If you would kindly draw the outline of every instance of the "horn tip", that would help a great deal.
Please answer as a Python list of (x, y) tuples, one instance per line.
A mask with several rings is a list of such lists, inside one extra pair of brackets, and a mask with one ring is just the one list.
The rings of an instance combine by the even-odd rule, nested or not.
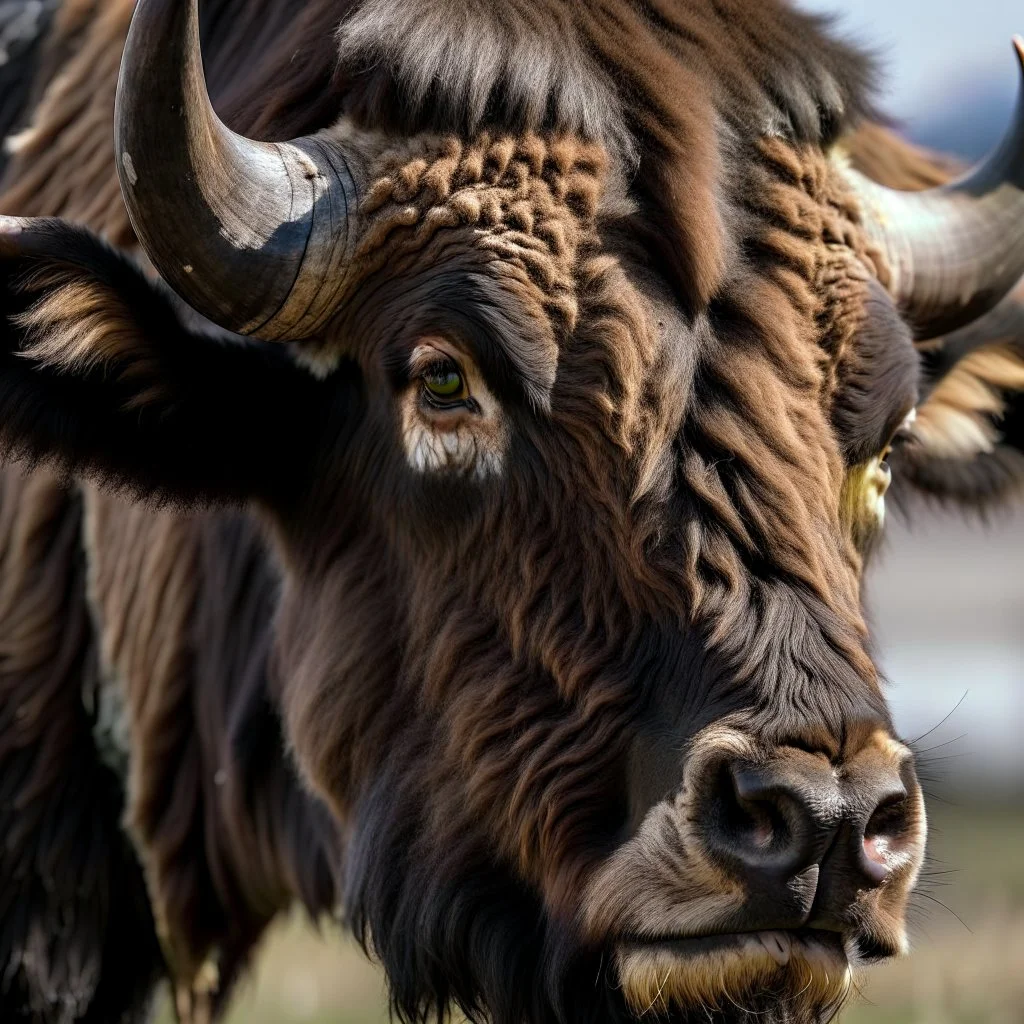
[(1024, 36), (1015, 34), (1012, 39), (1013, 45), (1017, 56), (1022, 68), (1022, 72), (1024, 72)]

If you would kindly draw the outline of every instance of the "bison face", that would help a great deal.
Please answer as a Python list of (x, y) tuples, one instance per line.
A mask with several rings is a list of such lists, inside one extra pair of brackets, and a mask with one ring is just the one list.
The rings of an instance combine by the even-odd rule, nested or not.
[(806, 242), (808, 279), (779, 274), (781, 259), (739, 278), (709, 309), (688, 317), (632, 241), (634, 211), (604, 207), (606, 172), (599, 150), (573, 140), (482, 138), (470, 144), (428, 140), (393, 154), (373, 181), (350, 297), (337, 324), (314, 341), (297, 343), (298, 358), (330, 384), (357, 362), (362, 414), (345, 439), (322, 449), (306, 495), (276, 529), (289, 568), (278, 637), (285, 714), (298, 760), (351, 835), (343, 860), (346, 909), (387, 966), (403, 1010), (453, 997), (512, 1019), (611, 1007), (618, 1015), (761, 1012), (771, 1019), (815, 1019), (848, 994), (852, 967), (904, 949), (904, 910), (924, 852), (924, 811), (910, 751), (893, 737), (860, 617), (859, 576), (888, 477), (881, 460), (917, 400), (917, 361), (909, 336), (875, 278), (842, 189), (821, 156), (804, 155), (821, 179), (815, 189), (776, 178), (777, 204), (818, 203), (821, 235)]
[[(696, 134), (686, 155), (651, 151), (671, 168), (636, 190), (602, 145), (567, 133), (385, 137), (347, 120), (312, 138), (265, 146), (226, 132), (205, 99), (194, 4), (142, 3), (127, 49), (118, 116), (118, 164), (136, 232), (162, 277), (203, 314), (255, 343), (187, 327), (165, 292), (89, 236), (53, 222), (0, 222), (0, 302), (13, 328), (4, 339), (0, 422), (7, 445), (141, 493), (184, 501), (248, 500), (267, 525), (283, 576), (273, 649), (274, 698), (303, 777), (333, 811), (343, 840), (335, 858), (344, 913), (386, 965), (397, 1010), (413, 1021), (453, 1004), (501, 1022), (640, 1018), (650, 1011), (680, 1019), (824, 1020), (849, 991), (852, 968), (903, 949), (905, 907), (924, 855), (924, 813), (910, 750), (896, 739), (871, 659), (859, 596), (863, 559), (878, 531), (894, 442), (910, 482), (943, 472), (932, 445), (951, 404), (921, 374), (911, 328), (953, 326), (936, 288), (946, 272), (920, 257), (920, 241), (886, 196), (862, 188), (822, 146), (777, 137), (734, 139), (727, 176), (712, 140)], [(957, 391), (960, 412), (986, 424), (1021, 367), (1017, 352), (1000, 348), (999, 359), (955, 366), (977, 385)], [(965, 194), (1007, 195), (990, 166), (962, 192), (924, 196), (931, 224), (949, 202), (965, 218)], [(981, 278), (976, 294), (954, 284), (961, 320), (998, 300), (1010, 285)], [(900, 243), (890, 252), (877, 226), (886, 221)], [(152, 94), (173, 119), (142, 109)]]

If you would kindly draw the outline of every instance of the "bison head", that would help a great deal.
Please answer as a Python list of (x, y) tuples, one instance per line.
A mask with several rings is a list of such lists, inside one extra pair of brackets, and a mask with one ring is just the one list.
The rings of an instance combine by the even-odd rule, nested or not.
[[(925, 815), (911, 750), (894, 735), (861, 611), (861, 578), (893, 472), (918, 481), (968, 453), (936, 452), (935, 367), (914, 347), (985, 314), (1024, 270), (1019, 233), (1003, 226), (1021, 213), (1022, 119), (995, 158), (960, 183), (915, 195), (891, 193), (856, 174), (829, 138), (798, 129), (740, 136), (696, 81), (673, 84), (671, 106), (635, 114), (639, 172), (607, 140), (581, 129), (394, 132), (352, 115), (306, 139), (257, 144), (229, 131), (214, 115), (203, 81), (195, 3), (141, 2), (125, 56), (117, 117), (117, 165), (137, 238), (165, 282), (224, 332), (200, 323), (164, 290), (88, 235), (55, 222), (4, 221), (0, 252), (9, 335), (0, 382), (7, 445), (135, 492), (181, 502), (247, 501), (265, 523), (283, 575), (273, 651), (275, 696), (298, 767), (339, 823), (338, 889), (347, 916), (387, 967), (397, 1010), (410, 1020), (452, 1004), (502, 1022), (636, 1018), (652, 1010), (679, 1019), (823, 1020), (846, 996), (854, 967), (904, 950), (906, 905), (924, 856)], [(971, 379), (988, 398), (960, 410), (981, 422), (1024, 377), (1018, 352), (1001, 347)]]

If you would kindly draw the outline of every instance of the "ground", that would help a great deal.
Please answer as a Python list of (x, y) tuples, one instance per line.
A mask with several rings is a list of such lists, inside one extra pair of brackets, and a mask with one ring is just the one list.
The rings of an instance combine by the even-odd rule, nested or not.
[[(873, 971), (863, 988), (863, 995), (841, 1017), (842, 1024), (1022, 1024), (1024, 1020), (1024, 800), (987, 808), (962, 798), (952, 804), (932, 803), (932, 858), (923, 892), (947, 905), (948, 911), (923, 895), (916, 896), (913, 918), (914, 952), (910, 958)], [(269, 937), (254, 975), (240, 990), (227, 1024), (385, 1024), (387, 1016), (382, 975), (351, 942), (329, 927), (320, 938), (297, 917), (281, 924)], [(171, 1015), (165, 1008), (157, 1024), (170, 1024)]]

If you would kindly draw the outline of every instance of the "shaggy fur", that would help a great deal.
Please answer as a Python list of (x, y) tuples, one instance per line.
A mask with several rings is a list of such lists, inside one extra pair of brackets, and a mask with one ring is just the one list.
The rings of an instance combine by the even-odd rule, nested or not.
[[(109, 119), (129, 0), (66, 0), (39, 68), (39, 100), (11, 149), (0, 213), (64, 217), (64, 221), (0, 222), (0, 442), (37, 469), (2, 492), (0, 548), (7, 668), (0, 669), (0, 824), (11, 826), (13, 885), (0, 889), (0, 998), (16, 1020), (141, 1019), (148, 983), (159, 969), (171, 979), (183, 1021), (218, 1014), (265, 923), (295, 898), (313, 914), (339, 910), (386, 967), (395, 1011), (407, 1021), (461, 1009), (500, 1024), (636, 1019), (646, 1001), (680, 1022), (707, 1018), (804, 1024), (828, 1018), (845, 992), (808, 952), (789, 973), (757, 961), (683, 965), (651, 947), (630, 958), (641, 901), (647, 937), (777, 920), (747, 875), (708, 851), (706, 799), (717, 758), (801, 759), (844, 781), (842, 828), (873, 822), (880, 777), (908, 795), (879, 825), (903, 858), (889, 885), (867, 887), (838, 842), (801, 896), (800, 919), (843, 929), (852, 961), (894, 953), (922, 850), (924, 821), (909, 756), (893, 741), (859, 600), (862, 563), (874, 528), (857, 475), (880, 454), (923, 390), (933, 437), (947, 408), (969, 419), (1010, 412), (1019, 377), (990, 337), (963, 344), (973, 362), (921, 366), (830, 151), (870, 111), (867, 62), (829, 39), (818, 22), (771, 0), (503, 4), (218, 0), (203, 3), (204, 55), (215, 105), (235, 129), (273, 140), (320, 130), (324, 144), (358, 142), (369, 185), (359, 208), (357, 256), (334, 286), (342, 300), (327, 330), (289, 350), (215, 332), (115, 249), (136, 247), (116, 185)], [(502, 415), (501, 468), (488, 474), (410, 468), (401, 409), (437, 429), (411, 355), (438, 335), (477, 367)], [(858, 143), (882, 170), (927, 178), (928, 163), (878, 134)], [(68, 957), (25, 961), (20, 951), (73, 908)], [(109, 949), (127, 950), (140, 961), (113, 1011)], [(72, 894), (82, 871), (126, 884), (92, 888), (98, 908)], [(25, 715), (44, 696), (56, 710)]]
[[(177, 501), (214, 500), (238, 501), (275, 490), (286, 495), (292, 488), (291, 472), (300, 467), (329, 410), (308, 399), (317, 386), (280, 351), (181, 328), (172, 302), (132, 265), (91, 236), (57, 221), (42, 225), (21, 244), (17, 268), (11, 273), (15, 294), (0, 292), (0, 310), (19, 329), (21, 350), (0, 352), (0, 389), (10, 419), (9, 444), (13, 452), (30, 460), (49, 458), (69, 473), (89, 466), (112, 486), (139, 493), (157, 493)], [(70, 419), (64, 414), (68, 397), (76, 402), (83, 420)], [(338, 390), (337, 401), (344, 406), (345, 392)], [(229, 392), (236, 401), (224, 404)]]
[(81, 499), (68, 494), (49, 474), (38, 472), (29, 477), (7, 467), (0, 474), (0, 833), (5, 838), (0, 846), (0, 948), (4, 964), (0, 977), (0, 1017), (4, 1020), (105, 1022), (142, 1019), (162, 968), (143, 878), (129, 843), (118, 827), (124, 796), (117, 779), (97, 758), (87, 697), (95, 689), (98, 660), (85, 597)]

